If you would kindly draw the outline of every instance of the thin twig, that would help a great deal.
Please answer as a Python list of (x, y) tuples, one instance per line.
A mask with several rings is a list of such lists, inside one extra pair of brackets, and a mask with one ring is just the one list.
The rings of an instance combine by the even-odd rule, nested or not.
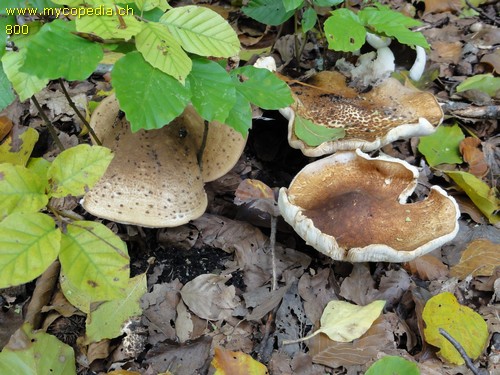
[(64, 85), (64, 81), (60, 78), (59, 83), (66, 98), (70, 106), (82, 122), (86, 128), (89, 133), (92, 137), (97, 145), (101, 146), (102, 144), (93, 130), (85, 118), (78, 109), (73, 101), (70, 96)]
[(208, 136), (209, 126), (209, 122), (206, 120), (204, 120), (204, 130), (203, 135), (202, 142), (198, 151), (197, 156), (198, 163), (201, 171), (203, 170), (203, 154), (206, 147), (207, 140)]
[(47, 128), (49, 132), (55, 143), (61, 152), (65, 150), (65, 148), (58, 137), (54, 127), (50, 120), (48, 118), (43, 111), (38, 101), (34, 95), (31, 98), (40, 115), (44, 121)]
[(276, 264), (275, 247), (276, 238), (277, 226), (277, 217), (273, 215), (270, 215), (271, 219), (270, 245), (271, 254), (272, 266), (272, 291), (273, 291), (277, 290), (278, 286), (277, 279)]
[(469, 8), (473, 9), (481, 15), (493, 22), (495, 25), (499, 25), (500, 23), (495, 19), (497, 18), (492, 17), (481, 9), (471, 4), (469, 0), (465, 0), (465, 2)]
[(474, 375), (484, 375), (485, 373), (482, 368), (480, 371), (474, 364), (471, 359), (467, 354), (461, 344), (452, 337), (448, 332), (441, 328), (439, 328), (439, 333), (447, 339), (460, 354), (463, 358), (468, 368), (472, 371)]

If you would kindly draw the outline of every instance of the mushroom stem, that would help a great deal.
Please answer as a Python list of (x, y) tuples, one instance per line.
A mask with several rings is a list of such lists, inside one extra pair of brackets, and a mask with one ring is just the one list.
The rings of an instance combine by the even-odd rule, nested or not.
[(414, 63), (410, 69), (409, 71), (409, 75), (412, 80), (416, 81), (420, 80), (421, 77), (424, 71), (426, 62), (426, 53), (423, 47), (417, 46), (416, 47), (416, 58)]
[(207, 140), (208, 136), (209, 126), (209, 122), (206, 120), (204, 120), (204, 129), (202, 141), (199, 149), (197, 154), (197, 158), (200, 170), (203, 171), (203, 154), (206, 147)]
[(374, 74), (378, 77), (384, 77), (386, 74), (389, 75), (395, 70), (395, 58), (393, 53), (389, 46), (392, 40), (388, 38), (381, 38), (374, 34), (367, 33), (366, 40), (371, 46), (377, 50), (377, 56), (373, 63), (373, 70)]

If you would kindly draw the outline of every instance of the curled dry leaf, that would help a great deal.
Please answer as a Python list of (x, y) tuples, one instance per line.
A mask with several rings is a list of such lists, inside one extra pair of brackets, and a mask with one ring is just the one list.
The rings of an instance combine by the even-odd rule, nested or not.
[(495, 268), (496, 267), (500, 266), (500, 244), (496, 244), (486, 239), (476, 239), (469, 244), (462, 255), (459, 263), (450, 269), (451, 276), (463, 279), (469, 275), (476, 276), (491, 276)]
[(427, 254), (422, 256), (404, 264), (404, 267), (407, 271), (423, 280), (435, 280), (444, 277), (448, 276), (448, 270), (447, 266), (438, 259), (430, 254)]
[(183, 300), (190, 310), (201, 318), (209, 320), (217, 320), (231, 315), (231, 310), (235, 308), (239, 303), (239, 298), (235, 296), (235, 290), (234, 286), (228, 286), (224, 284), (231, 278), (231, 275), (225, 275), (205, 274), (199, 276), (185, 284), (180, 292)]
[(481, 141), (477, 138), (471, 137), (467, 137), (460, 142), (459, 149), (463, 157), (464, 161), (469, 164), (469, 173), (470, 173), (480, 178), (486, 175), (488, 171), (488, 166), (485, 159), (483, 152), (479, 148)]

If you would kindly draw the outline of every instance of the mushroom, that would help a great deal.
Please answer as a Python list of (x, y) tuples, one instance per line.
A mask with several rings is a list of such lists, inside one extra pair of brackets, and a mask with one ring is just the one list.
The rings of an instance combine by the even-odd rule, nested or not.
[(154, 130), (141, 130), (132, 134), (128, 121), (120, 110), (115, 94), (110, 96), (102, 101), (93, 114), (90, 123), (103, 145), (113, 150), (115, 154), (114, 158), (105, 173), (95, 186), (85, 194), (82, 204), (89, 213), (102, 218), (126, 224), (133, 224), (148, 227), (175, 227), (197, 218), (203, 214), (207, 206), (207, 198), (203, 184), (225, 174), (234, 166), (242, 152), (246, 142), (242, 135), (225, 125), (215, 122), (211, 123), (201, 170), (197, 160), (197, 153), (203, 139), (204, 121), (190, 105), (183, 114), (163, 128)]
[(405, 262), (432, 251), (455, 237), (458, 230), (459, 209), (454, 199), (438, 186), (433, 186), (426, 200), (407, 204), (407, 199), (413, 192), (417, 184), (418, 172), (416, 168), (401, 160), (384, 155), (373, 158), (357, 149), (356, 151), (340, 152), (309, 164), (298, 173), (288, 188), (280, 188), (278, 204), (283, 217), (308, 244), (333, 259), (354, 262), (376, 261), (397, 262)]
[[(333, 153), (337, 151), (360, 149), (364, 151), (372, 151), (399, 139), (432, 134), (443, 119), (443, 111), (435, 98), (432, 94), (405, 87), (392, 77), (387, 79), (367, 93), (359, 93), (353, 88), (347, 86), (343, 75), (337, 72), (329, 71), (324, 71), (317, 74), (306, 84), (293, 83), (291, 87), (296, 102), (291, 106), (279, 110), (289, 120), (288, 129), (288, 142), (294, 148), (300, 149), (305, 155), (315, 157)], [(346, 134), (344, 138), (337, 140), (328, 140), (317, 146), (310, 146), (296, 136), (295, 131), (295, 120), (296, 114), (318, 125), (336, 128), (344, 128)]]

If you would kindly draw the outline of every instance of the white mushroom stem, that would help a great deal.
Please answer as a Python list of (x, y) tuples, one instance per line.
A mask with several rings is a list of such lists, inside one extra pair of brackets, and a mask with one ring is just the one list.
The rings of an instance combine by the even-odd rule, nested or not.
[(395, 69), (395, 58), (393, 53), (389, 47), (392, 39), (386, 38), (381, 38), (374, 34), (367, 33), (366, 40), (373, 48), (377, 49), (377, 56), (373, 63), (373, 68), (374, 76), (378, 77), (382, 77), (389, 76)]
[(415, 61), (413, 65), (409, 71), (409, 75), (412, 80), (416, 81), (420, 80), (421, 77), (424, 71), (426, 63), (426, 53), (424, 48), (419, 46), (416, 46), (416, 57)]

